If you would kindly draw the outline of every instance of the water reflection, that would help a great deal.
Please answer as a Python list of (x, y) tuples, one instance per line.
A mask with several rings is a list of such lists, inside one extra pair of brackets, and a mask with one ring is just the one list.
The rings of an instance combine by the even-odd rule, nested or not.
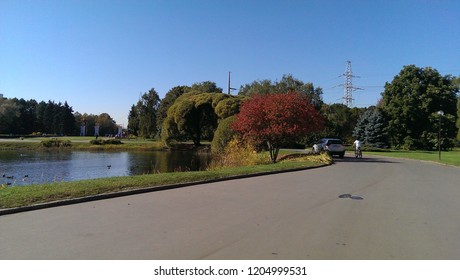
[(84, 151), (38, 152), (22, 152), (0, 151), (0, 184), (5, 185), (25, 185), (51, 182), (68, 181), (87, 179), (146, 174), (150, 174), (160, 172), (173, 172), (202, 170), (206, 169), (210, 162), (211, 158), (209, 154), (205, 153), (196, 153), (188, 151), (176, 151), (170, 152), (166, 151), (144, 152), (88, 152)]

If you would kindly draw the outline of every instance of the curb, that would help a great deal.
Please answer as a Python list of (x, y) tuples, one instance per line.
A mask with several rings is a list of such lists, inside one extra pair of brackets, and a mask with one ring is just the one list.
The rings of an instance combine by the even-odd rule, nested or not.
[(126, 196), (174, 189), (193, 186), (218, 182), (256, 177), (268, 175), (315, 169), (332, 165), (330, 164), (321, 164), (323, 165), (282, 170), (262, 172), (250, 174), (238, 175), (221, 178), (199, 181), (190, 182), (165, 185), (153, 186), (122, 191), (109, 193), (100, 194), (96, 195), (55, 201), (19, 207), (0, 209), (0, 216), (36, 210), (81, 203), (114, 198)]

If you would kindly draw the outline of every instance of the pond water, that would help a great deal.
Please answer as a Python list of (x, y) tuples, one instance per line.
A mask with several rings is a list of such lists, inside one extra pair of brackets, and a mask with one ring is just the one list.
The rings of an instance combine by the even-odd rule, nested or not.
[(65, 181), (70, 181), (108, 177), (150, 174), (160, 172), (171, 172), (205, 170), (211, 161), (211, 156), (207, 153), (199, 153), (188, 151), (120, 152), (93, 152), (83, 151), (49, 152), (32, 152), (0, 151), (0, 185), (16, 186)]

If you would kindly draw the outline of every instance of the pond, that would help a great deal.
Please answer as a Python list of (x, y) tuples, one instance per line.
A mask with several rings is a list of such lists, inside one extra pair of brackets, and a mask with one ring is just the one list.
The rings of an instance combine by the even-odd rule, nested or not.
[(91, 152), (87, 151), (45, 152), (24, 151), (20, 152), (12, 151), (0, 151), (0, 185), (11, 186), (15, 186), (77, 180), (101, 178), (108, 177), (150, 174), (161, 172), (172, 172), (205, 170), (210, 163), (211, 158), (210, 153), (186, 151), (160, 151), (146, 152), (142, 151), (136, 152)]

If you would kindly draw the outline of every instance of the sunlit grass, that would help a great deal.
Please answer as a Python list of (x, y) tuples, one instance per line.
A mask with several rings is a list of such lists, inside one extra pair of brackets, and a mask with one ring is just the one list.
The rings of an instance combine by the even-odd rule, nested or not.
[[(79, 137), (60, 137), (57, 139), (64, 141), (69, 140), (71, 143), (71, 147), (64, 147), (60, 149), (87, 150), (104, 150), (108, 151), (113, 150), (159, 150), (163, 149), (163, 144), (159, 141), (140, 139), (122, 139), (122, 144), (118, 145), (93, 145), (89, 142), (95, 139), (95, 137)], [(3, 139), (0, 142), (0, 150), (41, 150), (46, 149), (41, 143), (52, 138), (44, 137), (36, 137), (34, 138), (27, 138), (23, 139), (19, 138), (13, 139)], [(99, 137), (99, 139), (108, 139), (104, 137)]]
[(370, 154), (386, 156), (394, 157), (399, 158), (404, 158), (429, 161), (437, 162), (450, 165), (460, 166), (460, 149), (455, 149), (451, 151), (441, 151), (441, 160), (438, 159), (439, 155), (438, 151), (394, 151), (396, 150), (381, 152), (364, 152)]

